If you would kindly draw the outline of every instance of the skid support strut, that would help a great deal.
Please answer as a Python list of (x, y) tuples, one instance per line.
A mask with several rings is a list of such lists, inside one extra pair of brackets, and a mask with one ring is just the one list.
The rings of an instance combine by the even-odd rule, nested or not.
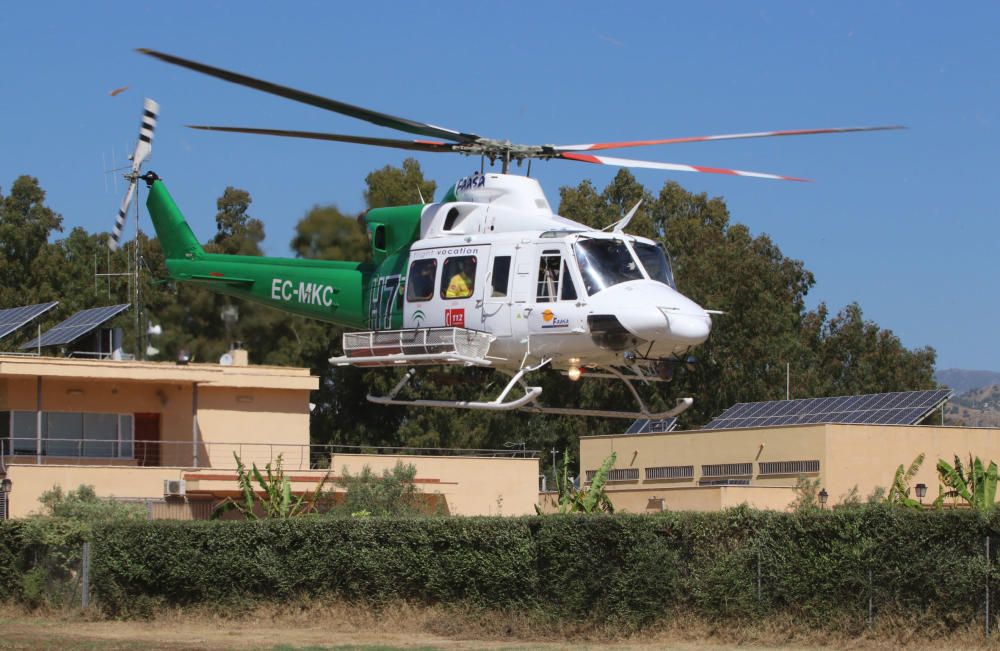
[[(473, 401), (456, 401), (421, 399), (409, 400), (402, 400), (395, 398), (398, 394), (415, 375), (416, 371), (412, 368), (407, 371), (402, 378), (386, 396), (376, 396), (369, 394), (366, 399), (376, 404), (414, 406), (458, 408), (494, 411), (506, 411), (519, 409), (535, 401), (542, 392), (542, 388), (527, 386), (523, 379), (524, 375), (540, 368), (549, 363), (550, 359), (546, 359), (534, 366), (524, 366), (516, 373), (512, 375), (510, 380), (497, 398), (491, 402)], [(505, 402), (509, 393), (516, 385), (520, 385), (524, 390), (524, 395), (517, 399)]]
[[(491, 411), (508, 411), (519, 410), (533, 413), (630, 419), (642, 418), (655, 419), (664, 419), (678, 416), (693, 404), (692, 398), (680, 398), (674, 408), (663, 412), (652, 412), (633, 386), (633, 379), (644, 379), (642, 375), (629, 376), (612, 367), (601, 367), (599, 372), (586, 376), (598, 379), (616, 379), (625, 383), (639, 407), (638, 411), (603, 410), (566, 407), (549, 407), (537, 405), (536, 401), (542, 392), (541, 387), (527, 385), (524, 378), (527, 374), (540, 369), (551, 362), (548, 358), (533, 366), (526, 366), (527, 354), (518, 372), (498, 370), (509, 375), (510, 379), (495, 400), (487, 402), (481, 401), (458, 401), (423, 399), (405, 400), (396, 397), (416, 374), (416, 369), (410, 368), (386, 396), (368, 395), (368, 400), (376, 404), (410, 406), (455, 408)], [(518, 386), (523, 390), (524, 394), (513, 400), (507, 399), (512, 390)]]

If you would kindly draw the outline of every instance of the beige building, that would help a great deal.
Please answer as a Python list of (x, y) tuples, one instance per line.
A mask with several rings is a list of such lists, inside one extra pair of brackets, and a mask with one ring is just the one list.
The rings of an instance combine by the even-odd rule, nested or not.
[(966, 460), (969, 455), (1000, 461), (1000, 429), (931, 426), (817, 424), (583, 437), (580, 446), (581, 472), (587, 481), (613, 451), (618, 455), (606, 490), (617, 509), (637, 513), (664, 510), (713, 510), (745, 504), (761, 508), (784, 510), (796, 497), (795, 487), (800, 476), (817, 481), (828, 495), (828, 507), (841, 502), (854, 492), (863, 500), (878, 487), (888, 488), (900, 463), (908, 467), (921, 452), (927, 457), (911, 485), (926, 484), (928, 504), (938, 496), (939, 482), (935, 467), (939, 458), (952, 463), (955, 454)]
[(308, 369), (246, 365), (245, 351), (236, 351), (234, 365), (165, 363), (0, 355), (0, 477), (11, 490), (0, 498), (1, 515), (21, 518), (39, 509), (38, 496), (57, 485), (67, 490), (90, 484), (99, 495), (146, 503), (152, 517), (205, 518), (218, 501), (237, 492), (234, 452), (248, 465), (255, 462), (260, 468), (280, 455), (296, 492), (311, 492), (325, 475), (334, 478), (345, 469), (356, 475), (366, 464), (378, 472), (401, 461), (417, 466), (417, 483), (423, 492), (439, 495), (448, 511), (457, 514), (532, 514), (537, 498), (538, 459), (490, 451), (451, 451), (448, 455), (350, 454), (350, 450), (309, 446), (310, 393), (319, 385)]

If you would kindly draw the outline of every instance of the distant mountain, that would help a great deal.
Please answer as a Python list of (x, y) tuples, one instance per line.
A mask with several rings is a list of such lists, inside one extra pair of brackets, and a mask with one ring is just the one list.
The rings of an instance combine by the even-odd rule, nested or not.
[(1000, 372), (979, 370), (945, 369), (936, 372), (934, 377), (936, 381), (954, 390), (956, 395), (963, 394), (972, 390), (993, 385), (1000, 384)]
[(967, 426), (978, 427), (1000, 427), (1000, 384), (994, 384), (989, 386), (977, 388), (952, 398), (946, 408), (946, 415), (951, 423), (961, 423)]

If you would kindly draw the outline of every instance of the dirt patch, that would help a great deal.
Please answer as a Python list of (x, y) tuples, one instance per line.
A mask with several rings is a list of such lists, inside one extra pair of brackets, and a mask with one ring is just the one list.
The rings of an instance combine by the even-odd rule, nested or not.
[(802, 649), (822, 647), (846, 649), (939, 649), (946, 645), (964, 648), (1000, 648), (982, 637), (982, 629), (971, 627), (932, 639), (898, 621), (888, 628), (850, 636), (836, 630), (796, 633), (788, 622), (764, 621), (743, 624), (725, 624), (670, 618), (670, 622), (630, 637), (611, 629), (507, 613), (464, 611), (440, 607), (422, 607), (401, 603), (375, 609), (348, 604), (263, 607), (234, 618), (190, 610), (161, 612), (152, 620), (108, 621), (93, 613), (29, 613), (6, 607), (0, 619), (0, 649), (51, 649), (62, 651), (89, 649), (241, 649), (363, 648), (368, 649), (555, 649), (596, 650), (711, 649), (716, 651), (749, 647), (762, 651), (769, 649)]

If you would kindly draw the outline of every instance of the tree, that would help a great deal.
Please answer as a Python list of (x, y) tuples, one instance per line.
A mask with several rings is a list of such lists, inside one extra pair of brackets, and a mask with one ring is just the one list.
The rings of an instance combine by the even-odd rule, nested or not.
[(808, 379), (815, 393), (821, 395), (842, 395), (936, 388), (933, 378), (935, 351), (927, 347), (911, 351), (906, 349), (893, 331), (882, 329), (873, 322), (864, 320), (861, 307), (853, 302), (829, 320), (826, 304), (821, 304), (803, 320), (802, 341), (811, 374)]
[(345, 467), (340, 478), (334, 480), (336, 484), (345, 489), (343, 501), (334, 511), (343, 511), (351, 515), (394, 516), (418, 515), (425, 511), (420, 493), (415, 484), (416, 468), (413, 464), (404, 464), (398, 461), (392, 469), (385, 469), (379, 477), (366, 464), (358, 475), (351, 475)]
[(245, 255), (261, 255), (260, 244), (265, 238), (263, 223), (258, 219), (250, 217), (247, 212), (253, 200), (247, 191), (229, 186), (217, 201), (217, 212), (216, 217), (217, 233), (206, 250), (219, 253)]
[(296, 225), (296, 234), (290, 244), (297, 257), (311, 259), (368, 261), (372, 256), (365, 231), (359, 221), (344, 214), (334, 205), (313, 207)]
[(368, 209), (391, 206), (415, 204), (432, 201), (436, 186), (435, 182), (424, 178), (423, 173), (417, 160), (410, 157), (404, 160), (401, 168), (388, 166), (370, 173), (365, 180), (367, 187), (363, 195)]

